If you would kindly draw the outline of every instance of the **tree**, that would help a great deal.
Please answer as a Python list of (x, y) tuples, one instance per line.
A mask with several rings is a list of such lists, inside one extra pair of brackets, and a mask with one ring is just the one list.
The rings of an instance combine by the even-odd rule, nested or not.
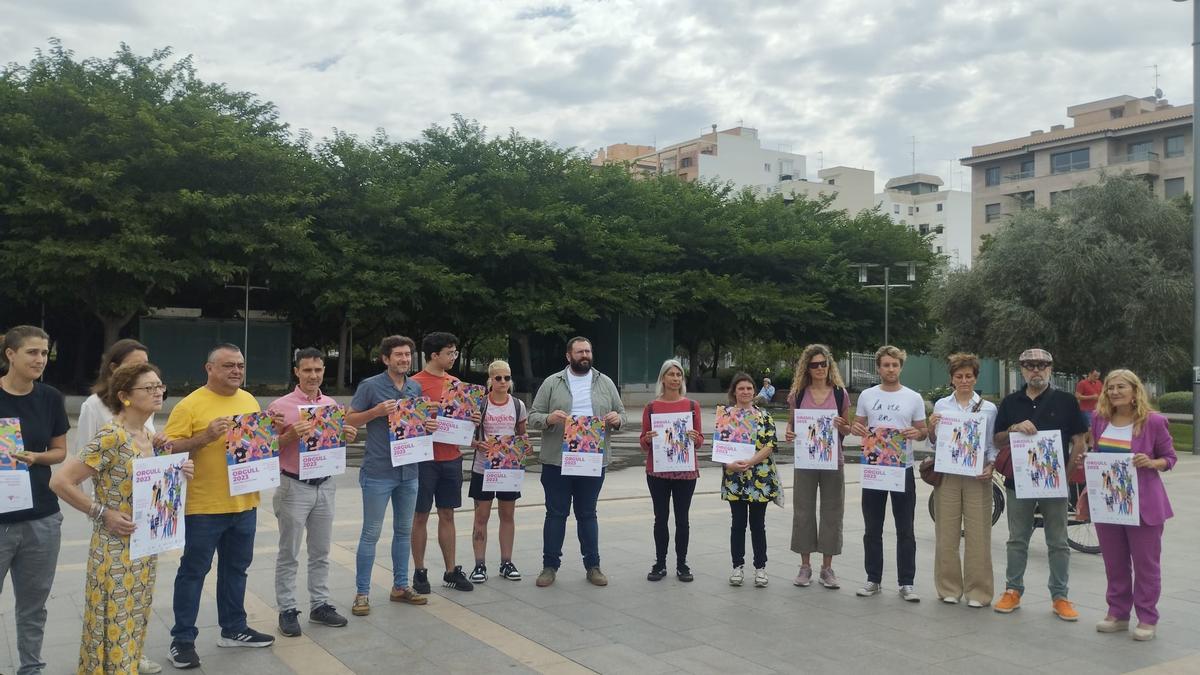
[(1151, 374), (1166, 374), (1189, 364), (1192, 318), (1190, 218), (1178, 205), (1156, 198), (1142, 179), (1127, 175), (1102, 177), (1098, 184), (1073, 190), (1070, 198), (1053, 207), (1022, 210), (996, 232), (970, 271), (950, 272), (931, 298), (933, 313), (942, 325), (935, 342), (938, 353), (965, 350), (1011, 359), (1027, 347), (1042, 346), (1054, 354), (1057, 367), (1074, 372), (1125, 367)]

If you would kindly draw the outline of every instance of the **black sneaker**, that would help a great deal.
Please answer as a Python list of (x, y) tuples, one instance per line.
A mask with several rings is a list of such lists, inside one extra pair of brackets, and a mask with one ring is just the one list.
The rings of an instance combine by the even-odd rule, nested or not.
[(488, 577), (486, 565), (482, 562), (477, 562), (469, 578), (470, 581), (475, 584), (481, 584), (487, 581)]
[(229, 648), (234, 647), (261, 648), (271, 646), (274, 642), (275, 638), (271, 636), (257, 631), (248, 627), (241, 631), (234, 633), (228, 633), (223, 630), (216, 646)]
[(463, 571), (461, 566), (455, 566), (453, 570), (445, 573), (443, 579), (445, 588), (452, 588), (461, 591), (472, 591), (474, 586), (467, 578)]
[(499, 571), (500, 576), (511, 581), (520, 581), (522, 577), (519, 571), (511, 561), (502, 561)]
[(665, 563), (655, 562), (646, 578), (650, 581), (659, 581), (666, 577), (666, 568)]
[(337, 612), (333, 606), (328, 604), (324, 604), (310, 611), (310, 622), (324, 625), (332, 627), (343, 627), (348, 624), (348, 620)]
[(301, 635), (302, 631), (298, 621), (299, 610), (295, 609), (291, 609), (279, 613), (279, 629), (281, 634), (286, 637), (296, 637)]
[(682, 582), (692, 582), (694, 578), (689, 566), (685, 563), (678, 563), (677, 568), (677, 578)]
[(417, 594), (428, 595), (431, 591), (426, 568), (419, 568), (414, 571), (412, 582), (412, 588)]
[(201, 661), (194, 647), (194, 643), (190, 642), (172, 641), (168, 651), (168, 660), (176, 669), (187, 669), (196, 668), (201, 665)]

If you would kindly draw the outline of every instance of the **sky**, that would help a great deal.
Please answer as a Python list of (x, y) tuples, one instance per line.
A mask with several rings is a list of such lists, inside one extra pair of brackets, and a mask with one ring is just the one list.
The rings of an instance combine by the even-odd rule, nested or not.
[(208, 0), (202, 3), (131, 0), (0, 0), (0, 63), (26, 63), (54, 36), (80, 58), (110, 56), (124, 41), (138, 54), (169, 46), (178, 55), (192, 55), (200, 77), (273, 101), (294, 131), (306, 129), (319, 139), (337, 129), (367, 137), (381, 127), (395, 140), (414, 138), (432, 124), (448, 125), (454, 112), (477, 120), (499, 135), (510, 130), (588, 152), (618, 142), (663, 146), (697, 137), (715, 123), (722, 129), (742, 125), (756, 128), (765, 146), (805, 154), (810, 178), (822, 166), (844, 165), (875, 170), (877, 185), (912, 171), (916, 170), (941, 176), (950, 188), (969, 187), (969, 173), (956, 161), (976, 146), (1071, 122), (1064, 114), (1068, 105), (1124, 94), (1149, 96), (1157, 83), (1173, 104), (1191, 103), (1191, 3), (1168, 0), (811, 0), (724, 2), (713, 0), (423, 1), (413, 0)]

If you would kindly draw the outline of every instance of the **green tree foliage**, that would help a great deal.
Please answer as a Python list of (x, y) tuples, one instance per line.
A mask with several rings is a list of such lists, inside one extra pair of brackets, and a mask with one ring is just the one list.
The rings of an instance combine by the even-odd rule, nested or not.
[(970, 271), (950, 272), (931, 298), (934, 317), (942, 327), (934, 343), (939, 354), (962, 349), (1012, 359), (1028, 346), (1040, 345), (1054, 353), (1057, 367), (1074, 372), (1122, 367), (1159, 375), (1187, 366), (1190, 356), (1192, 316), (1190, 217), (1175, 204), (1156, 198), (1141, 179), (1125, 175), (1104, 177), (1099, 184), (1074, 190), (1071, 197), (1053, 208), (1022, 210), (996, 232)]

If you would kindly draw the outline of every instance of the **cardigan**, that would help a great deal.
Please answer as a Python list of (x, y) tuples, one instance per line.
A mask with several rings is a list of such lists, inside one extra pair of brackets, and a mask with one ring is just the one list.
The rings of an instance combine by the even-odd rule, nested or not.
[[(1138, 467), (1139, 510), (1142, 524), (1152, 526), (1161, 525), (1173, 514), (1159, 470)], [(1140, 434), (1135, 435), (1131, 444), (1131, 452), (1149, 455), (1152, 459), (1166, 459), (1168, 471), (1175, 465), (1177, 458), (1169, 431), (1167, 419), (1159, 413), (1151, 412), (1144, 425)], [(1092, 437), (1097, 445), (1109, 421), (1097, 414), (1093, 422)]]

